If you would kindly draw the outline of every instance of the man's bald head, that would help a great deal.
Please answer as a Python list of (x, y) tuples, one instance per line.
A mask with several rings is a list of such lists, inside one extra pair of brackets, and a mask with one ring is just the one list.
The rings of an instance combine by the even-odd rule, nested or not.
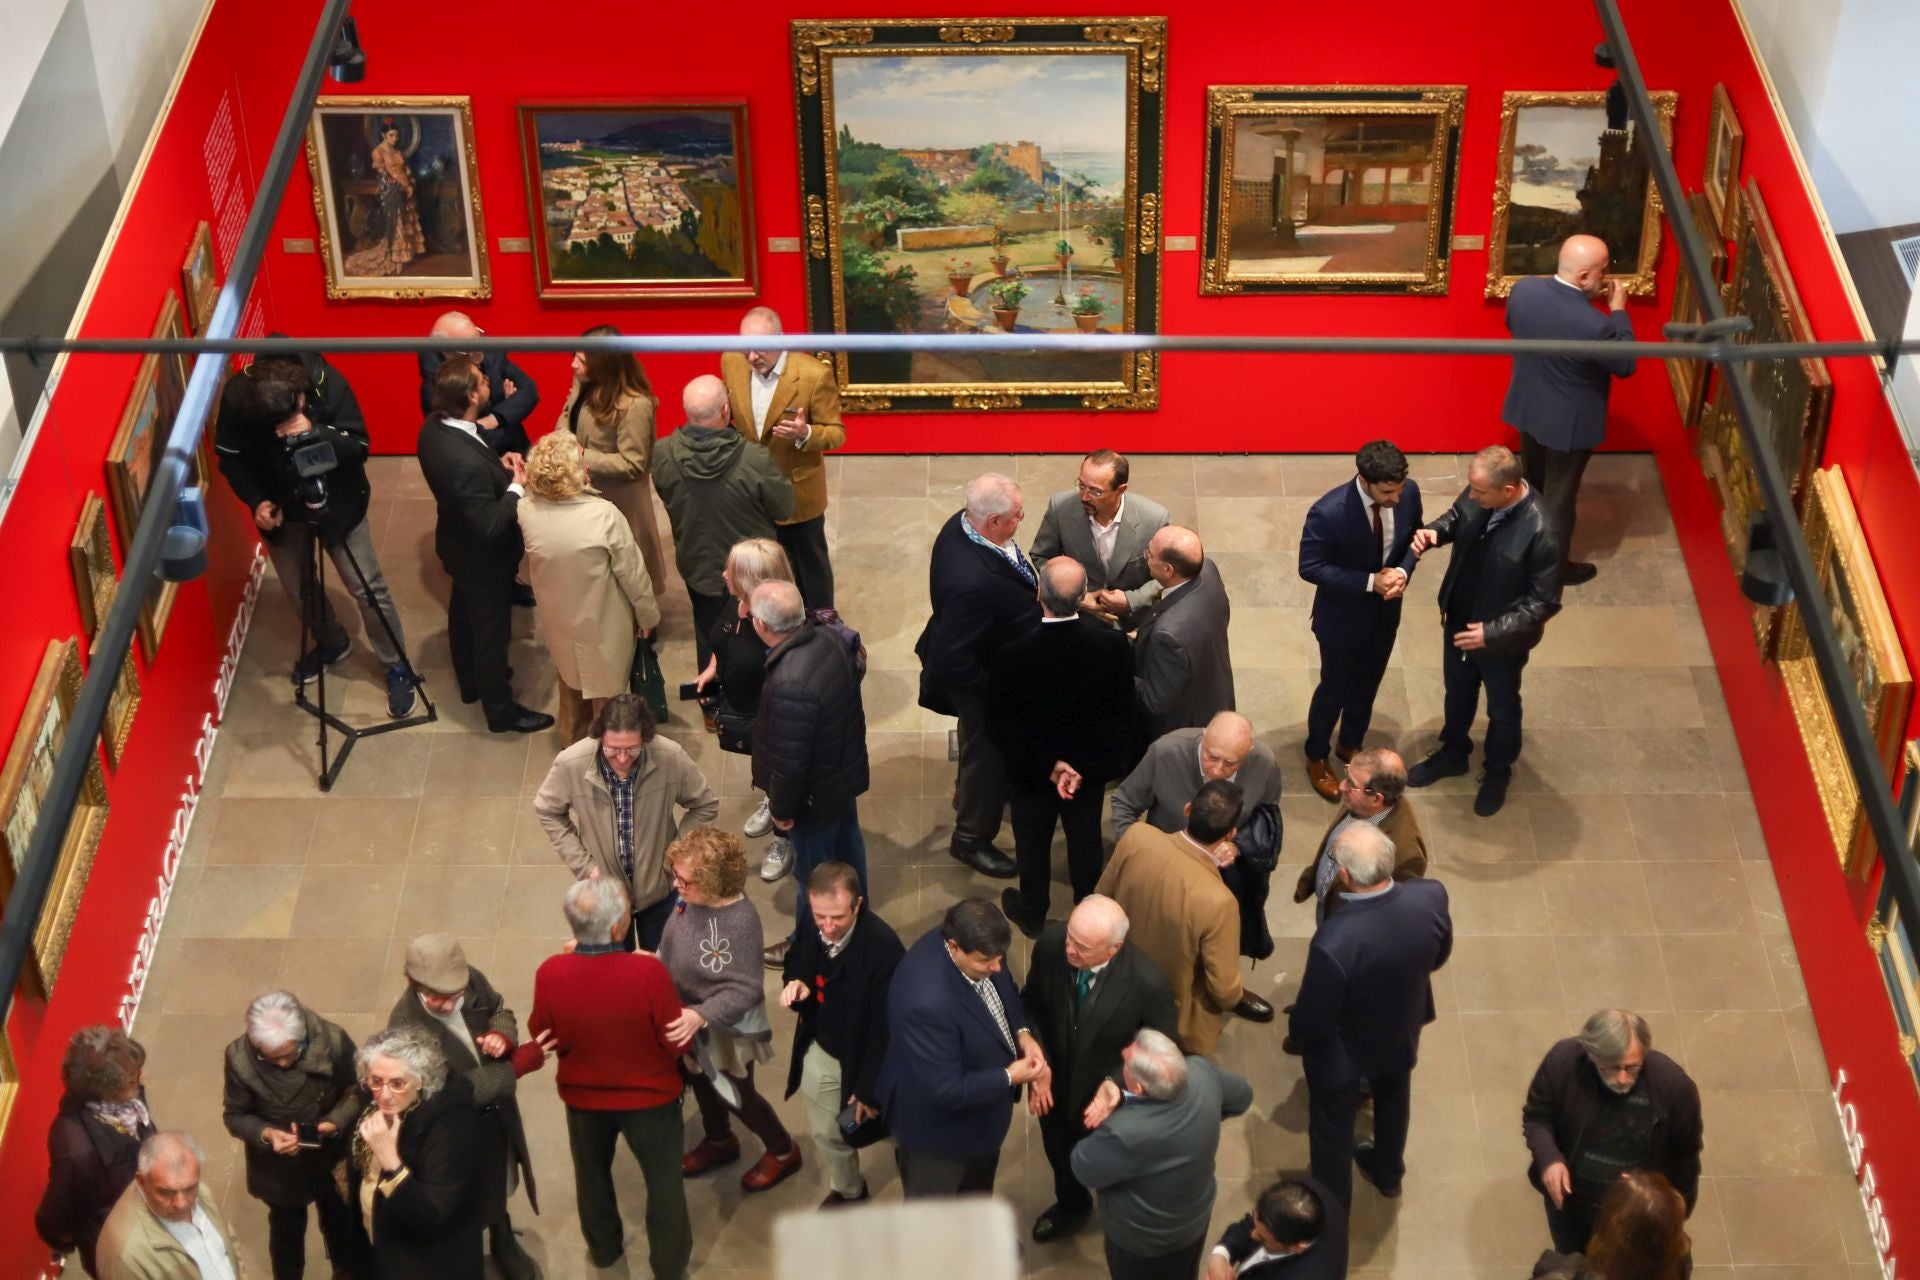
[(1604, 241), (1598, 237), (1586, 234), (1576, 234), (1563, 241), (1558, 256), (1557, 277), (1591, 295), (1596, 294), (1604, 287), (1606, 274), (1610, 263), (1610, 250)]
[(740, 333), (745, 336), (756, 336), (782, 333), (783, 329), (779, 315), (771, 308), (764, 306), (756, 306), (745, 313), (740, 326)]
[(1190, 580), (1199, 574), (1205, 556), (1199, 536), (1193, 530), (1175, 525), (1168, 525), (1156, 531), (1149, 544), (1148, 552), (1150, 567), (1156, 560), (1167, 568), (1175, 584)]
[(1249, 719), (1237, 712), (1223, 711), (1216, 714), (1203, 731), (1200, 746), (1200, 762), (1203, 779), (1210, 781), (1233, 779), (1254, 747), (1254, 731)]
[(481, 336), (481, 330), (466, 313), (459, 311), (448, 311), (437, 318), (432, 328), (430, 336), (437, 338), (456, 338), (465, 339)]
[(1066, 947), (1069, 964), (1076, 969), (1091, 968), (1109, 961), (1124, 941), (1129, 927), (1129, 919), (1118, 902), (1104, 895), (1090, 894), (1073, 908), (1066, 925)]
[(1048, 560), (1040, 569), (1039, 598), (1047, 614), (1052, 617), (1061, 618), (1077, 616), (1079, 603), (1086, 590), (1087, 575), (1083, 566), (1069, 556), (1059, 555)]
[(689, 421), (696, 426), (716, 428), (725, 426), (728, 412), (728, 398), (725, 386), (721, 379), (712, 375), (703, 375), (690, 380), (683, 392), (683, 407)]

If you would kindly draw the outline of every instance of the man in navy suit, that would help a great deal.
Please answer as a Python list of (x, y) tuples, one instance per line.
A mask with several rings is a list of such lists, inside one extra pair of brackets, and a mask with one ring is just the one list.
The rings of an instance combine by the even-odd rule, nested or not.
[[(1410, 1114), (1410, 1080), (1422, 1027), (1435, 1018), (1430, 977), (1449, 957), (1452, 941), (1447, 892), (1435, 879), (1393, 881), (1396, 858), (1393, 842), (1373, 826), (1354, 824), (1337, 840), (1334, 852), (1346, 896), (1342, 910), (1328, 917), (1314, 935), (1290, 1027), (1290, 1038), (1301, 1047), (1309, 1093), (1310, 1166), (1314, 1179), (1329, 1190), (1343, 1208), (1351, 1208), (1353, 1166), (1388, 1199), (1400, 1195)], [(1361, 1079), (1370, 1083), (1375, 1115), (1373, 1140), (1355, 1145), (1353, 1127)]]
[(1340, 782), (1328, 762), (1336, 720), (1340, 729), (1337, 753), (1344, 763), (1363, 747), (1375, 700), (1397, 635), (1404, 591), (1419, 558), (1409, 549), (1413, 533), (1423, 522), (1419, 484), (1409, 479), (1406, 455), (1389, 440), (1375, 440), (1363, 446), (1356, 456), (1357, 477), (1321, 497), (1306, 515), (1298, 555), (1299, 575), (1316, 586), (1311, 623), (1320, 647), (1320, 678), (1309, 706), (1305, 747), (1309, 776), (1316, 791), (1328, 800), (1338, 800)]
[(985, 875), (1008, 880), (1016, 874), (1015, 862), (993, 846), (1008, 799), (1007, 769), (1002, 753), (988, 730), (989, 666), (1003, 647), (1038, 627), (1041, 615), (1034, 567), (1013, 540), (1025, 513), (1020, 486), (1004, 475), (986, 472), (967, 486), (965, 507), (946, 522), (933, 543), (929, 580), (932, 614), (915, 648), (922, 664), (920, 705), (958, 718), (959, 761), (952, 855)]
[(1208, 1258), (1203, 1280), (1347, 1280), (1349, 1239), (1346, 1211), (1309, 1177), (1293, 1177), (1273, 1184), (1260, 1193), (1254, 1211), (1228, 1227)]
[[(488, 397), (475, 423), (479, 438), (502, 457), (509, 452), (526, 453), (531, 445), (524, 423), (540, 400), (534, 380), (501, 351), (476, 354), (473, 359), (488, 379)], [(451, 310), (437, 319), (429, 336), (448, 339), (455, 344), (485, 335), (466, 313)], [(443, 363), (465, 352), (458, 350), (422, 352), (417, 358), (421, 377), (421, 409), (430, 413), (435, 378)]]
[(896, 1141), (904, 1194), (909, 1198), (992, 1191), (999, 1156), (1022, 1084), (1030, 1088), (1030, 1106), (1040, 1114), (1052, 1106), (1052, 1072), (1004, 963), (1012, 927), (987, 899), (970, 898), (949, 907), (939, 928), (921, 937), (898, 964), (887, 997), (889, 1039), (877, 1090), (882, 1113)]
[[(1593, 451), (1603, 438), (1612, 377), (1629, 377), (1636, 367), (1633, 357), (1515, 356), (1502, 419), (1520, 432), (1527, 483), (1539, 491), (1560, 539), (1563, 557), (1571, 557), (1578, 486)], [(1611, 251), (1602, 239), (1585, 234), (1571, 236), (1561, 245), (1555, 277), (1526, 277), (1513, 286), (1506, 308), (1506, 325), (1515, 338), (1632, 342), (1635, 336), (1625, 309), (1625, 283), (1607, 277)], [(1572, 586), (1591, 580), (1597, 571), (1591, 563), (1564, 560), (1563, 582)], [(1602, 316), (1591, 303), (1605, 291), (1609, 313)]]

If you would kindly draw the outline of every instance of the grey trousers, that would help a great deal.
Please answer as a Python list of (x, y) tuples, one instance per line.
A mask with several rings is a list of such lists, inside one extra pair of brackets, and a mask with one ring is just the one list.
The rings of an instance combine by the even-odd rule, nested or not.
[(988, 847), (999, 834), (1009, 796), (1009, 786), (1004, 756), (988, 732), (986, 702), (973, 696), (955, 694), (953, 700), (958, 716), (957, 806), (952, 844), (957, 847)]
[[(372, 543), (368, 522), (364, 518), (339, 541), (325, 548), (335, 567), (339, 583), (350, 591), (359, 607), (368, 644), (383, 665), (391, 667), (403, 661), (395, 642), (404, 647), (403, 631)], [(266, 543), (277, 577), (297, 615), (303, 610), (302, 583), (308, 571), (309, 545), (314, 533), (310, 526), (289, 520), (280, 527), (278, 539)], [(329, 601), (322, 597), (316, 641), (323, 647), (334, 647), (348, 638), (345, 631), (334, 614)], [(366, 579), (364, 588), (352, 565), (355, 561)], [(391, 640), (379, 617), (382, 613), (393, 631)]]

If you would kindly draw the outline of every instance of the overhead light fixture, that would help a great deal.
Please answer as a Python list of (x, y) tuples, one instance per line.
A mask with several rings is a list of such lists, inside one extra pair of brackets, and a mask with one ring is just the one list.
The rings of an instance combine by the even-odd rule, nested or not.
[(1747, 553), (1741, 577), (1741, 593), (1753, 603), (1766, 607), (1781, 607), (1794, 600), (1794, 591), (1785, 574), (1783, 562), (1775, 546), (1772, 525), (1762, 511), (1750, 515)]
[(357, 83), (365, 79), (367, 58), (358, 38), (355, 20), (350, 16), (344, 19), (333, 43), (329, 56), (329, 71), (333, 79), (342, 84)]

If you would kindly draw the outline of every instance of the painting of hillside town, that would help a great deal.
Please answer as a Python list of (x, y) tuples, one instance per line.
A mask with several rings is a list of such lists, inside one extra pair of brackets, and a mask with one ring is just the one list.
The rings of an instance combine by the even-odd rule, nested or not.
[[(1526, 275), (1554, 273), (1560, 242), (1577, 233), (1596, 235), (1607, 243), (1612, 255), (1611, 275), (1623, 281), (1632, 295), (1652, 296), (1661, 234), (1661, 202), (1650, 176), (1646, 141), (1630, 121), (1625, 128), (1611, 128), (1605, 92), (1552, 93), (1508, 92), (1504, 98), (1502, 140), (1497, 177), (1487, 296), (1504, 298), (1516, 280)], [(1652, 94), (1668, 142), (1678, 96), (1669, 91)]]
[(746, 108), (743, 101), (651, 104), (522, 104), (520, 114), (539, 291), (542, 298), (745, 296), (756, 292), (746, 149)]
[[(823, 261), (809, 274), (814, 326), (856, 334), (1067, 335), (1149, 332), (1157, 320), (1155, 254), (1136, 243), (1138, 209), (1157, 212), (1159, 139), (1139, 138), (1140, 44), (1100, 43), (1085, 23), (1034, 38), (1044, 48), (1018, 52), (1014, 26), (969, 28), (962, 48), (886, 49), (892, 31), (877, 23), (858, 49), (807, 46), (845, 33), (837, 22), (832, 32), (796, 32), (803, 131), (818, 129), (803, 152), (812, 248)], [(1129, 396), (1153, 389), (1152, 357), (1091, 351), (859, 352), (841, 356), (841, 385), (876, 408), (926, 409), (949, 395), (955, 407), (1135, 407)], [(817, 79), (809, 75), (809, 51), (819, 58)], [(1088, 46), (1062, 51), (1063, 40)]]

